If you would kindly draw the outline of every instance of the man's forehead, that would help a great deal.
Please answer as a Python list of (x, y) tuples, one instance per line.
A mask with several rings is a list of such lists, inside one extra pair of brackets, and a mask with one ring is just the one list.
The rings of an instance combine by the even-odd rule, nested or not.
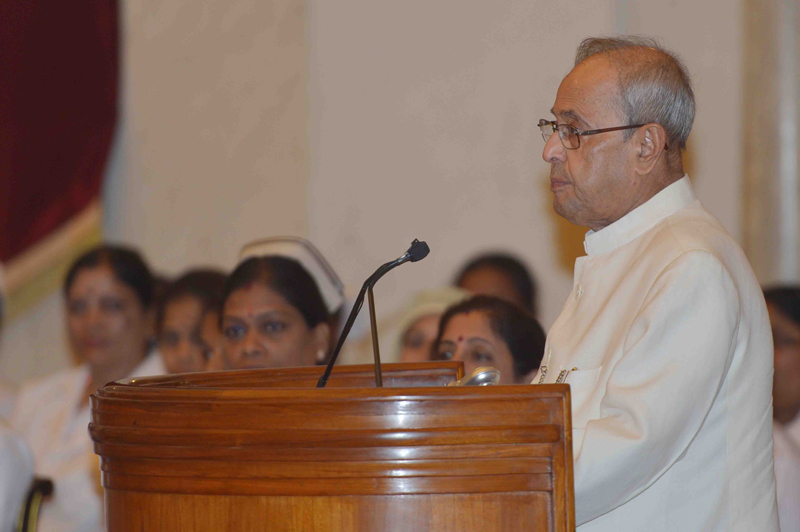
[(559, 87), (555, 103), (550, 111), (559, 119), (572, 119), (588, 121), (615, 111), (615, 101), (618, 89), (618, 72), (611, 62), (601, 57), (591, 57), (576, 66), (564, 79)]

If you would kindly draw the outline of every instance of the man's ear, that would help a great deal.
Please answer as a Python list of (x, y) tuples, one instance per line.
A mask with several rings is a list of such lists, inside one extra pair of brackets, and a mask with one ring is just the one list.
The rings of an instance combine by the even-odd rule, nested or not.
[(666, 132), (662, 126), (654, 123), (650, 123), (638, 129), (634, 136), (636, 152), (635, 171), (640, 175), (649, 175), (666, 148)]

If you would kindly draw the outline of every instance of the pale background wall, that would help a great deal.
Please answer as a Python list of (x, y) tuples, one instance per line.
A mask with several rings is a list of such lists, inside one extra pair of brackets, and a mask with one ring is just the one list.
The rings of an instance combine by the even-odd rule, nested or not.
[[(430, 258), (387, 275), (377, 289), (379, 315), (394, 309), (416, 289), (447, 283), (463, 259), (484, 248), (510, 249), (529, 261), (540, 283), (542, 323), (547, 328), (554, 321), (571, 286), (572, 261), (582, 250), (582, 229), (571, 227), (553, 214), (537, 119), (548, 116), (559, 81), (568, 72), (577, 43), (585, 36), (629, 32), (658, 36), (685, 59), (695, 81), (699, 112), (690, 141), (689, 167), (701, 199), (735, 237), (740, 237), (740, 145), (741, 11), (738, 3), (706, 0), (567, 2), (504, 0), (495, 2), (352, 0), (333, 2), (320, 0), (124, 0), (122, 120), (109, 171), (105, 197), (107, 237), (140, 246), (157, 271), (173, 274), (194, 263), (232, 267), (240, 244), (257, 237), (291, 233), (309, 237), (334, 265), (352, 293), (377, 265), (402, 253), (414, 236), (427, 240), (433, 249)], [(29, 315), (10, 324), (5, 334), (0, 371), (13, 380), (46, 372), (67, 363), (57, 294)]]

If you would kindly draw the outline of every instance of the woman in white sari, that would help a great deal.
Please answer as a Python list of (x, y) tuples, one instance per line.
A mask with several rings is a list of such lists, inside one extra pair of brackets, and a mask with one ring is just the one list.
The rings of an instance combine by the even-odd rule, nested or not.
[(160, 358), (154, 353), (148, 355), (148, 337), (151, 331), (151, 311), (153, 300), (153, 276), (137, 252), (122, 247), (102, 246), (90, 251), (78, 259), (69, 270), (64, 285), (69, 341), (81, 365), (23, 385), (18, 396), (11, 424), (26, 440), (32, 451), (36, 476), (53, 479), (55, 487), (53, 497), (42, 505), (38, 531), (89, 532), (102, 529), (102, 489), (99, 484), (99, 469), (87, 428), (90, 421), (89, 397), (95, 390), (109, 382), (128, 377), (165, 373)]

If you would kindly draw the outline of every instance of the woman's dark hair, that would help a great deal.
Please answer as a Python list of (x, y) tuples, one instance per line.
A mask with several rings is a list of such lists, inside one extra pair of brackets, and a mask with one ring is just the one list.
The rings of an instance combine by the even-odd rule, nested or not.
[(523, 305), (524, 309), (532, 314), (536, 313), (537, 288), (534, 278), (524, 263), (519, 259), (507, 253), (486, 253), (473, 258), (465, 265), (455, 279), (454, 286), (460, 286), (468, 274), (481, 269), (492, 269), (500, 271), (511, 282)]
[(478, 295), (448, 308), (440, 319), (439, 331), (433, 347), (435, 355), (444, 332), (451, 319), (456, 315), (474, 312), (480, 312), (486, 315), (493, 332), (505, 342), (513, 358), (514, 378), (518, 379), (539, 368), (543, 357), (546, 337), (542, 328), (536, 320), (531, 315), (510, 302), (491, 296)]
[(776, 307), (786, 316), (800, 326), (800, 287), (796, 286), (784, 286), (771, 287), (764, 290), (764, 295), (767, 302), (772, 304)]
[(222, 303), (222, 299), (226, 281), (226, 276), (223, 272), (212, 269), (195, 269), (187, 272), (168, 285), (159, 299), (157, 306), (157, 331), (161, 333), (166, 308), (170, 303), (187, 296), (196, 299), (201, 305), (201, 316), (210, 311), (219, 312)]
[(308, 327), (312, 328), (322, 322), (331, 323), (332, 316), (328, 312), (320, 291), (311, 275), (295, 260), (277, 256), (251, 257), (243, 262), (228, 276), (222, 298), (223, 306), (233, 292), (254, 282), (260, 282), (270, 289), (281, 295), (286, 301), (300, 312)]
[(154, 279), (150, 270), (138, 252), (133, 249), (122, 246), (105, 244), (94, 248), (81, 255), (71, 266), (66, 275), (63, 287), (64, 292), (67, 296), (78, 273), (85, 269), (90, 269), (105, 265), (111, 269), (116, 279), (133, 290), (142, 306), (146, 311), (153, 304), (154, 294)]

